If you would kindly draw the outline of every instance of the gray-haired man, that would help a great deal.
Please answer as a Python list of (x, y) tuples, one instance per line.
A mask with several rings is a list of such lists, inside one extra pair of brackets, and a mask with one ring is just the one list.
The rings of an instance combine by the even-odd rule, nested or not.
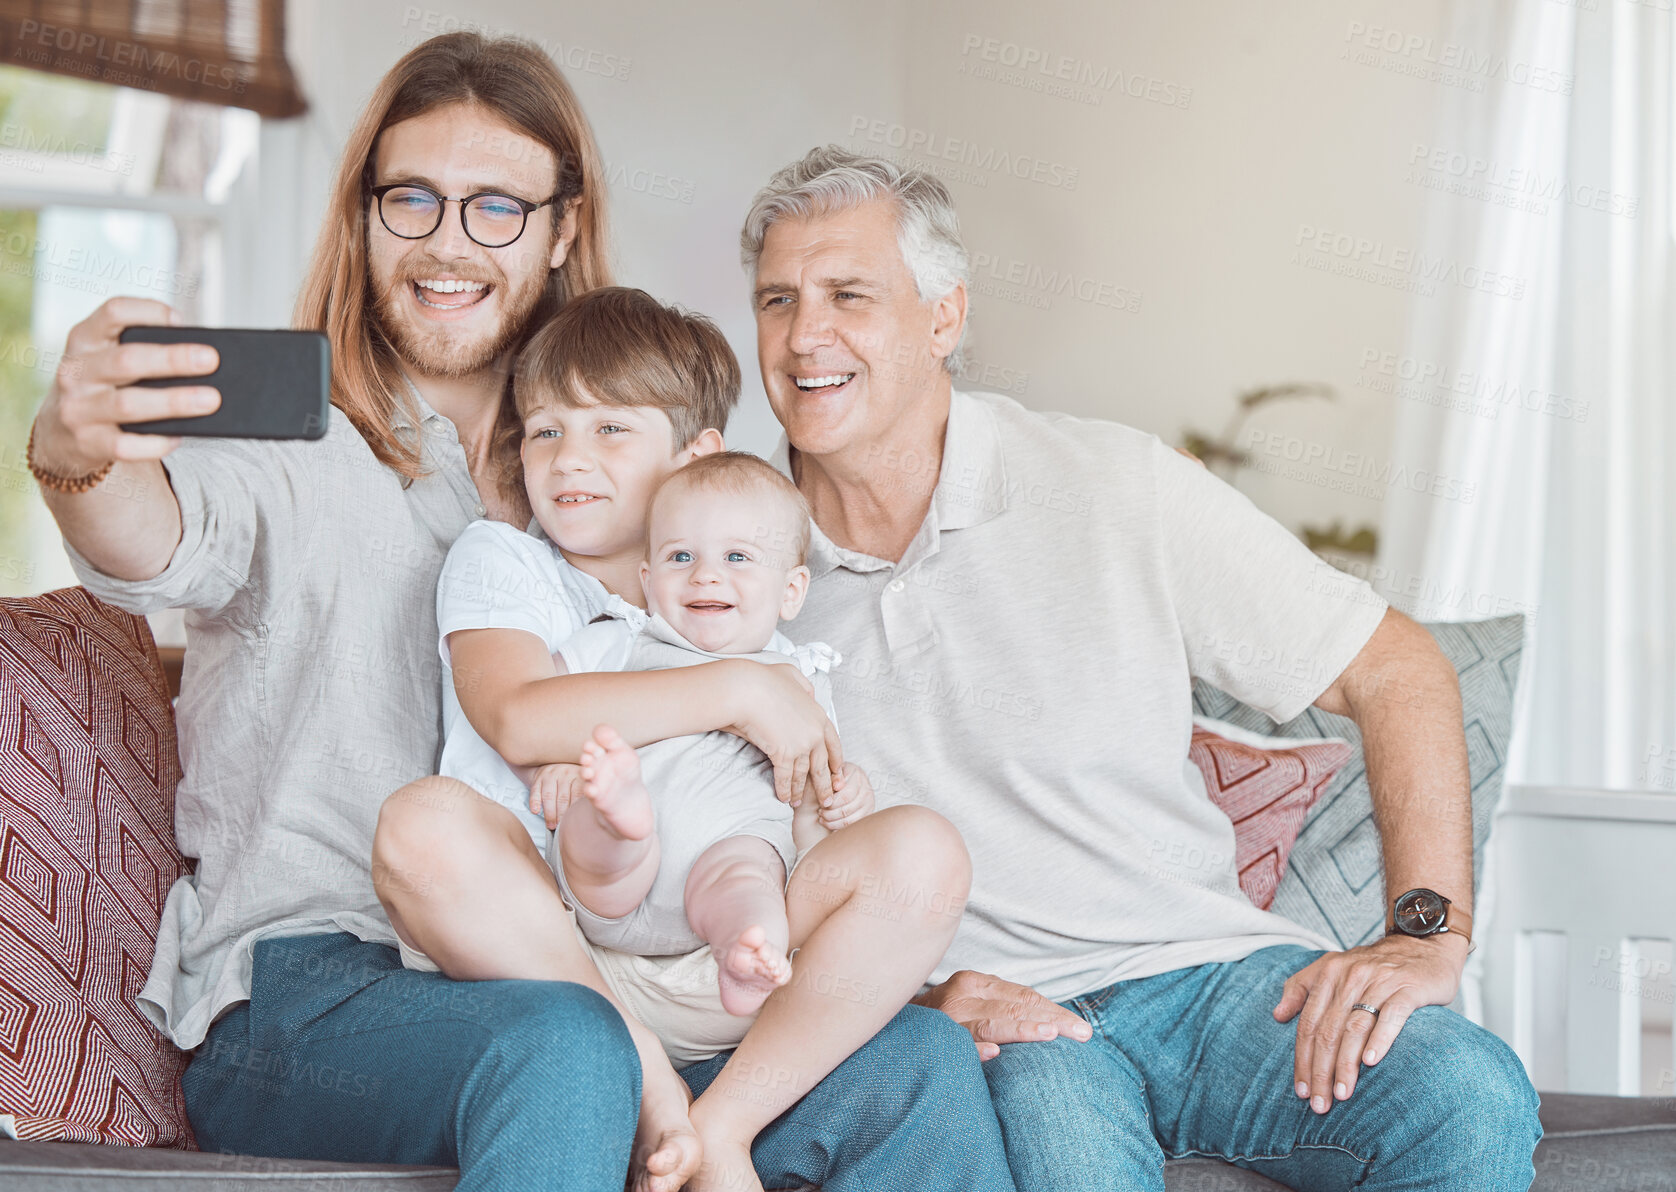
[[(845, 654), (833, 685), (850, 755), (876, 777), (880, 802), (924, 802), (961, 828), (976, 870), (963, 927), (923, 1001), (969, 1027), (981, 1052), (1020, 1189), (1161, 1188), (1164, 1155), (1218, 1154), (1297, 1188), (1524, 1189), (1532, 1180), (1537, 1100), (1518, 1061), (1501, 1041), (1448, 1010), (1468, 949), (1472, 888), (1467, 766), (1455, 673), (1424, 631), (1353, 580), (1321, 585), (1315, 557), (1241, 496), (1149, 435), (1108, 422), (1034, 413), (1003, 397), (955, 391), (952, 374), (967, 320), (967, 258), (948, 191), (932, 176), (828, 146), (779, 171), (755, 200), (743, 230), (766, 393), (787, 434), (779, 458), (815, 511), (814, 584), (797, 628)], [(1195, 675), (1284, 720), (1311, 704), (1354, 718), (1364, 736), (1390, 892), (1422, 887), (1448, 898), (1451, 931), (1327, 953), (1328, 940), (1249, 904), (1236, 885), (1231, 828), (1186, 764)]]

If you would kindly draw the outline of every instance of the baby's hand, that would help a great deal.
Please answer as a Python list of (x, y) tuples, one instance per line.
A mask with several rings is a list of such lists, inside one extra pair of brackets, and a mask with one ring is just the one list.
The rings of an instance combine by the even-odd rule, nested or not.
[(531, 812), (542, 815), (549, 830), (556, 829), (563, 813), (570, 803), (581, 794), (581, 769), (577, 764), (555, 763), (533, 768), (520, 768), (519, 775), (529, 787), (530, 797), (529, 804)]
[(818, 814), (821, 825), (833, 831), (856, 821), (874, 810), (874, 794), (870, 780), (864, 770), (852, 762), (845, 762), (833, 780), (834, 794), (824, 801)]

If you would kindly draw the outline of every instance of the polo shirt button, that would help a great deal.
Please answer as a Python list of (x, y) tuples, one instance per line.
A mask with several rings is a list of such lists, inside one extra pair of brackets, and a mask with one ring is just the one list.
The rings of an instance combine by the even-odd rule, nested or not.
[(904, 581), (900, 579), (895, 579), (888, 586), (890, 591), (898, 593), (903, 591), (906, 585)]
[(476, 506), (475, 512), (477, 517), (481, 518), (486, 515), (486, 507), (480, 504)]

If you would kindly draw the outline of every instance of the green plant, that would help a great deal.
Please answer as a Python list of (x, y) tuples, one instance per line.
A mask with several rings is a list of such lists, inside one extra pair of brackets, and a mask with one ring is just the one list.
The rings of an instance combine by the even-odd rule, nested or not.
[[(1202, 461), (1214, 473), (1232, 483), (1239, 470), (1250, 463), (1250, 455), (1238, 445), (1241, 433), (1253, 412), (1265, 404), (1297, 398), (1319, 398), (1336, 401), (1336, 391), (1329, 385), (1319, 382), (1291, 382), (1252, 388), (1237, 395), (1235, 411), (1220, 434), (1213, 436), (1189, 428), (1183, 432), (1182, 447)], [(1312, 551), (1372, 556), (1377, 552), (1377, 529), (1366, 524), (1348, 532), (1336, 521), (1330, 527), (1306, 526), (1299, 533)]]
[(1192, 429), (1183, 432), (1183, 447), (1201, 460), (1215, 473), (1227, 479), (1249, 462), (1249, 455), (1238, 446), (1239, 435), (1252, 413), (1261, 406), (1277, 401), (1303, 397), (1319, 397), (1329, 401), (1336, 400), (1336, 393), (1331, 386), (1318, 382), (1292, 382), (1253, 388), (1237, 395), (1235, 411), (1221, 433), (1213, 437)]

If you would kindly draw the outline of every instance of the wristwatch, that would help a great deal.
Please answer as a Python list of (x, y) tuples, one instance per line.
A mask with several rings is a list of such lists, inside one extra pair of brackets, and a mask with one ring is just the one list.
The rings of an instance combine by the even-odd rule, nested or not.
[(1399, 933), (1415, 937), (1425, 937), (1447, 933), (1457, 934), (1470, 943), (1471, 914), (1463, 910), (1453, 910), (1451, 900), (1429, 889), (1417, 887), (1399, 896), (1393, 904), (1393, 922), (1386, 935)]

